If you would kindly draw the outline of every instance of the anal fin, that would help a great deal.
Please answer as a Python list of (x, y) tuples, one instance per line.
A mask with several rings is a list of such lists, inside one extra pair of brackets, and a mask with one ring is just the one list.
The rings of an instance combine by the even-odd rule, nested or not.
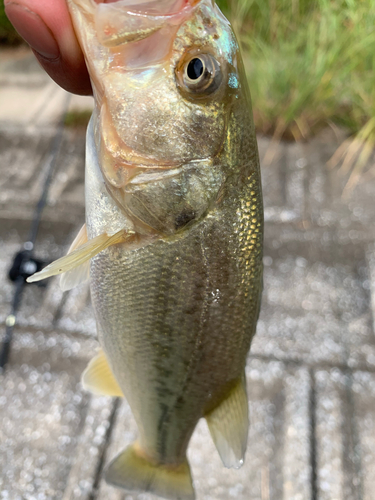
[(240, 468), (243, 464), (247, 444), (249, 423), (248, 406), (248, 401), (246, 389), (245, 373), (230, 392), (226, 399), (220, 403), (221, 404), (205, 416), (210, 432), (212, 438), (218, 451), (224, 466), (228, 468)]
[(82, 384), (85, 389), (99, 395), (106, 395), (110, 396), (123, 397), (123, 393), (109, 365), (103, 350), (100, 349), (99, 353), (90, 361), (82, 376)]
[(110, 484), (124, 489), (130, 492), (150, 492), (167, 499), (176, 500), (194, 500), (195, 497), (189, 465), (187, 461), (177, 466), (166, 465), (153, 463), (145, 458), (136, 442), (127, 448), (124, 452), (120, 453), (110, 464), (105, 474), (106, 481)]

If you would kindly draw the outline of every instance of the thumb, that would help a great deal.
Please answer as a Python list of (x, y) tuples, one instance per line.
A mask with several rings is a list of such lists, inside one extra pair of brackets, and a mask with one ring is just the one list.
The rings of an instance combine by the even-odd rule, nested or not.
[(65, 0), (19, 0), (4, 0), (5, 11), (10, 21), (18, 32), (31, 47), (40, 63), (53, 80), (66, 90), (75, 93), (86, 95), (92, 93), (91, 86), (83, 55), (77, 40)]

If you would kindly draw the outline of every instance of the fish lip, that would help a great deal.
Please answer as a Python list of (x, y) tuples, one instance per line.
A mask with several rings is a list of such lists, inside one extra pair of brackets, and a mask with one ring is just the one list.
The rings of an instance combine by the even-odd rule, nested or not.
[[(138, 11), (127, 10), (127, 13), (130, 15), (140, 17), (147, 17), (153, 19), (163, 19), (167, 20), (175, 17), (180, 15), (194, 7), (198, 3), (202, 0), (195, 2), (192, 0), (187, 0), (182, 8), (178, 11), (167, 14), (159, 13), (161, 14), (154, 14), (138, 12)], [(116, 5), (123, 2), (123, 0), (117, 0), (116, 2), (106, 3), (100, 3), (96, 5), (103, 6), (102, 9), (111, 9), (111, 6)], [(131, 6), (124, 5), (124, 10)]]
[(175, 176), (185, 169), (193, 168), (194, 166), (198, 167), (200, 163), (203, 163), (213, 165), (215, 157), (207, 157), (201, 159), (186, 161), (188, 162), (180, 162), (173, 167), (165, 168), (161, 168), (157, 165), (143, 169), (140, 171), (138, 170), (133, 177), (130, 178), (124, 186), (133, 185), (138, 185), (156, 181)]
[[(145, 13), (135, 11), (127, 10), (127, 13), (130, 15), (142, 17), (147, 17), (153, 19), (163, 19), (165, 20), (172, 19), (177, 16), (184, 14), (189, 11), (196, 8), (203, 0), (185, 0), (185, 5), (178, 11), (166, 14), (161, 13), (156, 15), (155, 14)], [(114, 8), (118, 8), (123, 6), (125, 10), (132, 5), (122, 5), (118, 6), (118, 4), (124, 4), (124, 0), (117, 0), (110, 2), (101, 1), (93, 0), (79, 0), (77, 3), (77, 0), (71, 0), (79, 9), (83, 5), (85, 9), (89, 9), (93, 14), (98, 8), (106, 10), (110, 10)]]
[(135, 162), (123, 160), (121, 163), (122, 168), (137, 169), (141, 169), (147, 172), (153, 170), (157, 171), (161, 170), (162, 171), (175, 170), (179, 168), (183, 168), (184, 166), (202, 162), (212, 161), (212, 157), (207, 157), (205, 158), (201, 158), (182, 160), (174, 162), (173, 161), (163, 162), (159, 162), (155, 159), (144, 161)]
[(165, 170), (177, 168), (177, 167), (183, 165), (181, 164), (186, 162), (176, 161), (170, 161), (162, 162), (164, 161), (159, 161), (155, 158), (144, 157), (135, 154), (134, 156), (137, 157), (137, 161), (133, 161), (128, 159), (124, 155), (119, 163), (123, 168), (127, 168), (131, 169), (136, 168), (141, 168), (146, 170), (153, 169), (158, 169)]

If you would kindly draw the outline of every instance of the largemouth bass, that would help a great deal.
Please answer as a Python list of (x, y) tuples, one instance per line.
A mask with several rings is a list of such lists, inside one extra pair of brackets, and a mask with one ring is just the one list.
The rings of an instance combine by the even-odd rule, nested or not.
[(83, 385), (95, 393), (127, 397), (139, 430), (139, 440), (113, 460), (106, 473), (107, 482), (130, 491), (150, 491), (170, 499), (194, 499), (194, 493), (186, 452), (190, 438), (199, 419), (205, 417), (212, 437), (225, 467), (239, 467), (243, 464), (248, 432), (248, 407), (245, 379), (245, 364), (259, 313), (262, 277), (263, 213), (258, 153), (251, 113), (251, 104), (238, 45), (229, 23), (212, 0), (120, 0), (114, 3), (89, 0), (68, 0), (77, 35), (85, 55), (94, 90), (95, 109), (87, 131), (86, 172), (86, 223), (73, 244), (70, 253), (31, 279), (35, 280), (63, 272), (62, 287), (68, 289), (90, 277), (92, 300), (102, 349), (83, 374)]

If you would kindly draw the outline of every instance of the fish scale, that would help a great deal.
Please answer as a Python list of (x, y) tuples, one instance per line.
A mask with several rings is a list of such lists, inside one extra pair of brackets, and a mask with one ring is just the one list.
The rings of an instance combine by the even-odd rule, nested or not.
[[(225, 217), (221, 214), (207, 218), (196, 227), (173, 242), (160, 240), (156, 243), (134, 251), (121, 253), (116, 249), (106, 249), (107, 256), (101, 254), (93, 259), (91, 266), (92, 293), (94, 307), (100, 316), (103, 310), (103, 321), (102, 330), (107, 329), (102, 341), (120, 385), (132, 387), (134, 374), (138, 372), (129, 367), (125, 372), (122, 368), (124, 362), (122, 344), (132, 344), (132, 366), (152, 365), (148, 378), (143, 372), (144, 384), (140, 391), (146, 396), (132, 404), (132, 410), (137, 415), (147, 415), (153, 406), (153, 418), (157, 423), (155, 404), (159, 404), (162, 414), (167, 403), (170, 414), (179, 394), (192, 394), (191, 399), (187, 398), (181, 413), (187, 415), (191, 412), (194, 424), (204, 413), (202, 402), (208, 393), (215, 394), (215, 389), (224, 383), (220, 374), (224, 372), (225, 382), (237, 379), (244, 368), (243, 344), (249, 342), (249, 335), (244, 332), (250, 329), (254, 320), (254, 312), (258, 307), (258, 300), (252, 305), (249, 293), (252, 282), (247, 279), (256, 260), (252, 257), (250, 262), (246, 236), (252, 233), (250, 216), (254, 214), (252, 199), (248, 215), (243, 209), (236, 242), (231, 219), (236, 218), (236, 211), (232, 206), (227, 207), (235, 217)], [(163, 363), (166, 357), (168, 368), (172, 358), (179, 361), (173, 366), (173, 377), (163, 377)], [(173, 394), (164, 399), (158, 390), (156, 398), (154, 387), (161, 386), (173, 388)], [(246, 288), (236, 290), (232, 283), (240, 283), (246, 275)], [(216, 290), (220, 290), (220, 307), (211, 299)], [(173, 456), (174, 461), (181, 460), (187, 449), (181, 449), (178, 456)], [(143, 438), (147, 443), (158, 442), (157, 436)], [(253, 279), (256, 285), (260, 274), (258, 270)], [(164, 344), (168, 350), (162, 354), (160, 348)], [(124, 315), (118, 315), (117, 311), (122, 308)], [(139, 388), (137, 374), (134, 383)], [(171, 433), (171, 440), (176, 442), (176, 437)], [(151, 434), (157, 433), (157, 424)], [(250, 181), (249, 189), (255, 188)], [(227, 220), (225, 229), (222, 220)], [(227, 306), (232, 310), (228, 315)], [(215, 382), (211, 387), (212, 376)], [(236, 257), (235, 252), (243, 254)]]

